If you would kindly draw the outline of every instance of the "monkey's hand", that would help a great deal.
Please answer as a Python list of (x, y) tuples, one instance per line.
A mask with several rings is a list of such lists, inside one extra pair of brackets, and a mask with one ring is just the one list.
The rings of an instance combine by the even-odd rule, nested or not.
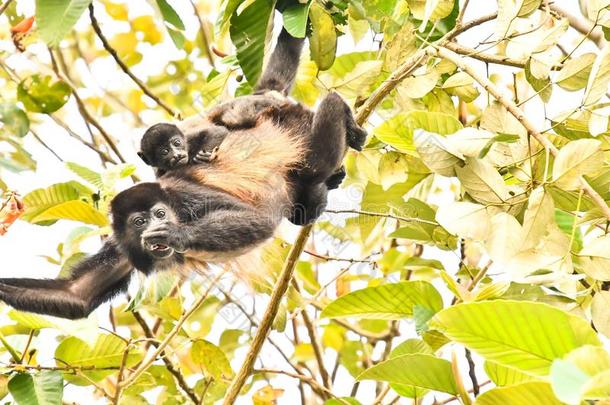
[(218, 152), (219, 148), (217, 147), (210, 151), (202, 150), (197, 153), (193, 159), (194, 164), (195, 163), (209, 163), (217, 159), (218, 155)]
[(181, 229), (177, 224), (171, 223), (164, 223), (148, 229), (142, 233), (141, 238), (143, 247), (153, 253), (162, 253), (171, 250), (178, 252), (184, 252), (186, 249), (183, 241)]

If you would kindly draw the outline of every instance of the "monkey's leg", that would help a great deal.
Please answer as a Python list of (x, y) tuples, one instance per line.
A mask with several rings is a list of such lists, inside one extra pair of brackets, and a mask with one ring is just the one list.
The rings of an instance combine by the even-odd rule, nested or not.
[(69, 278), (65, 279), (46, 279), (10, 278), (0, 279), (0, 300), (17, 309), (32, 312), (72, 319), (84, 318), (98, 306), (126, 289), (132, 272), (132, 266), (115, 247), (112, 242), (107, 242), (99, 252), (78, 264)]
[(304, 185), (297, 190), (296, 198), (288, 219), (296, 225), (305, 225), (313, 222), (323, 213), (327, 203), (328, 186), (323, 183), (318, 183), (313, 185)]

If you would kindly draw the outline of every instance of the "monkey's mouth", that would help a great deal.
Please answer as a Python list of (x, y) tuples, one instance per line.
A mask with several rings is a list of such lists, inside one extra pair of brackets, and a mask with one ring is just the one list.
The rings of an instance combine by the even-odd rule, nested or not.
[(187, 163), (187, 156), (177, 156), (179, 157), (175, 157), (171, 160), (170, 165), (171, 168), (175, 168)]
[(149, 251), (156, 257), (159, 258), (166, 258), (170, 256), (174, 253), (174, 249), (166, 245), (160, 244), (152, 244), (147, 246)]

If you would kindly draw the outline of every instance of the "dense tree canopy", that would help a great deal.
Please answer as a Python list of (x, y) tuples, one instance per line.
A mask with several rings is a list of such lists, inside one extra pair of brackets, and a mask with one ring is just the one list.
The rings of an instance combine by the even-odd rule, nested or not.
[[(138, 139), (149, 125), (196, 115), (222, 101), (251, 93), (281, 24), (294, 36), (308, 39), (291, 97), (313, 108), (331, 90), (347, 100), (370, 135), (362, 152), (350, 151), (344, 160), (348, 175), (340, 190), (332, 192), (327, 212), (314, 225), (300, 228), (286, 224), (265, 249), (265, 265), (251, 270), (263, 276), (253, 287), (217, 268), (191, 274), (158, 274), (133, 281), (129, 296), (116, 299), (85, 320), (72, 321), (20, 312), (3, 305), (0, 326), (0, 395), (19, 404), (104, 403), (139, 404), (225, 403), (388, 404), (458, 403), (484, 405), (526, 405), (610, 403), (610, 175), (609, 161), (610, 1), (527, 0), (235, 0), (213, 1), (5, 0), (0, 7), (0, 171), (0, 247), (3, 276), (21, 277), (24, 262), (42, 264), (55, 276), (63, 276), (110, 233), (108, 203), (117, 192), (153, 174), (136, 158)], [(35, 249), (26, 236), (50, 235)]]

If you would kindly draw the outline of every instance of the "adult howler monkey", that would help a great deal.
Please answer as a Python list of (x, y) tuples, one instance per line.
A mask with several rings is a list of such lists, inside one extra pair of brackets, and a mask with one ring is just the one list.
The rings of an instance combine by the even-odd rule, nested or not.
[[(355, 122), (349, 108), (338, 95), (331, 93), (321, 103), (316, 113), (297, 103), (282, 103), (277, 114), (258, 113), (253, 127), (230, 131), (218, 148), (218, 157), (212, 162), (189, 166), (163, 174), (156, 183), (141, 183), (118, 194), (112, 201), (113, 236), (106, 241), (99, 252), (76, 265), (70, 277), (63, 279), (0, 279), (0, 299), (18, 309), (75, 319), (85, 317), (100, 304), (126, 289), (134, 267), (144, 273), (237, 258), (269, 239), (285, 215), (295, 222), (307, 223), (317, 216), (326, 203), (327, 181), (337, 174), (348, 144), (361, 149), (366, 134)], [(283, 32), (256, 91), (288, 89), (293, 81), (302, 43)], [(217, 109), (221, 115), (237, 111), (248, 104), (243, 97)], [(189, 131), (202, 129), (199, 122), (199, 128), (186, 125), (180, 129), (189, 137)], [(300, 212), (294, 209), (295, 201), (303, 202), (305, 209)], [(203, 127), (210, 125), (210, 119), (203, 119)], [(268, 97), (263, 94), (246, 97)]]

